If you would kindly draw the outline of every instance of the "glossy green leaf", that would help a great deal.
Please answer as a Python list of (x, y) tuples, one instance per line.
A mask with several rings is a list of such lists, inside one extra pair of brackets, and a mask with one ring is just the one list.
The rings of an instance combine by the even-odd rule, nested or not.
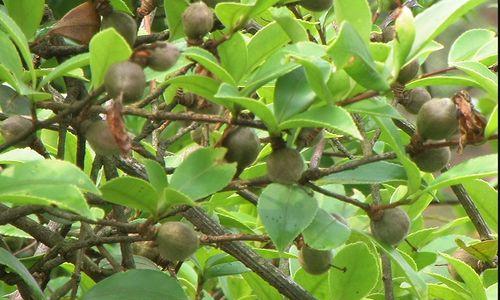
[(296, 43), (297, 42), (308, 41), (308, 37), (306, 29), (302, 25), (293, 15), (290, 10), (284, 7), (276, 8), (272, 10), (273, 19), (277, 22), (286, 33), (292, 42)]
[(498, 155), (494, 154), (473, 158), (455, 166), (437, 178), (428, 185), (424, 192), (428, 192), (436, 189), (440, 189), (445, 187), (462, 183), (468, 180), (498, 175)]
[(463, 185), (476, 205), (481, 214), (491, 229), (497, 232), (498, 230), (498, 191), (494, 188), (487, 182), (482, 180), (470, 180), (463, 182)]
[(306, 58), (299, 56), (294, 55), (290, 57), (295, 60), (303, 66), (305, 70), (307, 80), (312, 90), (315, 92), (318, 97), (326, 103), (333, 103), (333, 96), (328, 88), (327, 83), (332, 72), (332, 66), (326, 61), (322, 59), (318, 58)]
[(248, 57), (247, 71), (252, 71), (263, 62), (267, 57), (271, 56), (274, 52), (288, 43), (290, 39), (286, 33), (277, 22), (272, 22), (260, 30), (251, 39), (248, 44), (248, 52), (250, 55)]
[(349, 22), (358, 33), (359, 35), (366, 44), (370, 41), (370, 35), (372, 28), (372, 15), (371, 10), (369, 4), (367, 0), (334, 0), (334, 10), (337, 23), (340, 24), (345, 21)]
[(91, 290), (82, 297), (83, 300), (99, 300), (103, 299), (112, 300), (137, 299), (160, 300), (168, 299), (171, 300), (188, 300), (181, 286), (177, 280), (160, 271), (150, 270), (137, 270), (130, 270), (125, 272), (117, 273), (97, 283)]
[(454, 267), (458, 274), (463, 280), (468, 289), (471, 291), (474, 300), (487, 300), (486, 292), (484, 287), (478, 274), (468, 265), (460, 260), (454, 258), (446, 254), (442, 253), (441, 254), (448, 262), (450, 264)]
[(328, 54), (332, 57), (335, 64), (338, 68), (342, 68), (357, 82), (365, 88), (380, 91), (385, 91), (389, 89), (389, 86), (387, 82), (378, 71), (367, 46), (351, 24), (347, 22), (344, 22), (341, 27), (339, 35), (335, 41), (328, 50)]
[(349, 300), (362, 299), (369, 294), (376, 285), (380, 274), (377, 263), (377, 258), (375, 254), (371, 252), (367, 245), (362, 242), (357, 242), (343, 247), (335, 256), (333, 260), (336, 267), (341, 268), (345, 268), (345, 272), (337, 269), (332, 269), (331, 273), (330, 282), (332, 294), (332, 299), (337, 300)]
[(412, 12), (408, 7), (404, 6), (399, 16), (396, 21), (396, 30), (398, 38), (396, 40), (396, 48), (397, 62), (399, 67), (404, 66), (408, 62), (407, 59), (411, 51), (413, 44), (415, 40), (416, 33), (415, 22)]
[(485, 66), (478, 62), (466, 61), (468, 62), (460, 62), (454, 63), (454, 66), (461, 70), (470, 76), (474, 80), (479, 83), (482, 88), (489, 93), (495, 100), (498, 96), (498, 76)]
[(41, 88), (55, 79), (63, 76), (67, 73), (73, 70), (89, 65), (90, 61), (90, 53), (86, 53), (78, 55), (72, 57), (60, 64), (46, 76), (43, 79), (38, 85), (38, 89), (42, 89)]
[(148, 176), (148, 180), (149, 182), (154, 188), (159, 195), (167, 186), (168, 188), (168, 179), (164, 168), (157, 162), (153, 160), (145, 160), (143, 164), (144, 164)]
[(118, 177), (107, 182), (100, 188), (105, 200), (112, 203), (125, 206), (139, 210), (145, 210), (151, 213), (155, 213), (157, 208), (159, 195), (151, 184), (141, 179), (132, 177)]
[(471, 10), (487, 0), (443, 0), (436, 3), (418, 15), (415, 20), (415, 27), (417, 28), (417, 32), (415, 40), (410, 56), (413, 57), (427, 44), (454, 23)]
[(351, 136), (358, 139), (363, 139), (357, 129), (351, 116), (345, 109), (334, 105), (326, 105), (312, 108), (285, 121), (280, 124), (281, 129), (299, 128), (308, 127), (322, 127), (332, 129)]
[(7, 34), (0, 30), (0, 64), (3, 64), (6, 68), (8, 70), (17, 77), (20, 77), (23, 71), (23, 67), (22, 62), (16, 47)]
[(0, 153), (0, 164), (8, 164), (23, 163), (31, 161), (39, 160), (43, 160), (45, 158), (32, 149), (25, 148), (23, 149), (15, 149), (2, 153)]
[(23, 264), (14, 256), (6, 250), (0, 247), (0, 264), (5, 265), (21, 277), (21, 278), (26, 284), (32, 292), (32, 296), (37, 300), (46, 299), (46, 298), (35, 279), (33, 277)]
[(278, 250), (283, 251), (306, 227), (310, 225), (314, 218), (318, 209), (318, 204), (316, 200), (300, 187), (296, 186), (288, 186), (277, 184), (272, 184), (265, 188), (260, 196), (257, 208), (258, 208), (259, 215), (265, 228)]
[(444, 285), (430, 284), (428, 285), (429, 289), (429, 296), (433, 299), (438, 299), (459, 300), (466, 300), (470, 298), (466, 295), (462, 294), (457, 291), (450, 288)]
[(313, 221), (303, 232), (304, 241), (311, 247), (318, 250), (328, 250), (336, 248), (342, 245), (349, 239), (351, 231), (348, 226), (345, 225), (339, 221), (333, 216), (329, 214), (323, 209), (319, 209)]
[(220, 62), (223, 68), (229, 72), (234, 80), (238, 83), (245, 74), (246, 70), (247, 70), (248, 54), (247, 46), (243, 35), (240, 32), (233, 34), (231, 38), (220, 45), (217, 50), (220, 58)]
[(132, 55), (132, 50), (124, 38), (113, 28), (109, 28), (100, 32), (93, 37), (89, 44), (90, 58), (90, 67), (92, 75), (92, 86), (96, 88), (100, 87), (104, 81), (104, 78), (110, 66), (115, 63), (127, 60)]
[(496, 105), (489, 118), (487, 125), (485, 129), (485, 137), (488, 138), (492, 136), (494, 134), (498, 132), (498, 105)]
[(45, 0), (5, 0), (4, 2), (9, 14), (12, 18), (19, 26), (23, 32), (26, 37), (31, 40), (34, 36), (39, 25), (42, 19), (44, 11)]
[(171, 178), (171, 182), (170, 187), (184, 194), (194, 200), (201, 199), (221, 190), (230, 182), (236, 172), (236, 164), (231, 164), (225, 163), (223, 158), (227, 149), (221, 148), (214, 149), (207, 148), (197, 150), (187, 157), (179, 167), (175, 171)]
[(215, 12), (220, 21), (228, 28), (238, 28), (242, 26), (250, 19), (260, 14), (279, 1), (280, 0), (257, 0), (250, 4), (229, 2), (231, 3), (220, 3), (215, 7)]
[(203, 97), (209, 100), (214, 100), (215, 98), (214, 96), (217, 92), (219, 88), (220, 83), (213, 79), (205, 76), (195, 75), (185, 75), (183, 76), (175, 77), (166, 81), (167, 84), (170, 84), (183, 89), (186, 92), (191, 92)]
[(348, 112), (383, 117), (403, 120), (404, 118), (394, 107), (389, 104), (386, 100), (378, 98), (372, 98), (374, 99), (369, 99), (361, 101), (345, 106), (344, 107)]
[(196, 204), (195, 202), (186, 195), (181, 193), (178, 191), (171, 188), (166, 188), (163, 190), (163, 194), (159, 201), (158, 205), (158, 209), (160, 213), (164, 212), (166, 209), (176, 205), (184, 205), (195, 206)]
[(312, 90), (307, 82), (306, 75), (304, 68), (298, 68), (279, 78), (276, 83), (273, 106), (274, 106), (274, 113), (278, 122), (282, 122), (295, 115), (305, 110), (314, 102), (315, 94)]
[(183, 53), (186, 57), (198, 63), (204, 67), (222, 81), (234, 85), (235, 82), (231, 75), (222, 67), (218, 64), (217, 59), (215, 56), (206, 50), (196, 47), (191, 47), (186, 50)]
[(491, 48), (489, 53), (483, 51), (484, 47), (491, 41), (495, 40), (496, 33), (492, 31), (484, 29), (472, 29), (464, 33), (455, 41), (450, 50), (448, 58), (448, 62), (452, 65), (457, 62), (468, 61), (473, 61), (480, 62), (489, 58), (492, 57), (498, 56), (498, 47), (495, 54), (495, 48)]
[(363, 165), (355, 169), (332, 174), (322, 178), (318, 181), (323, 183), (353, 184), (372, 184), (392, 182), (403, 182), (407, 180), (405, 169), (401, 166), (393, 163), (383, 161), (369, 164)]
[(406, 87), (408, 89), (413, 89), (418, 87), (437, 86), (458, 86), (481, 87), (481, 85), (476, 81), (470, 78), (462, 76), (434, 76), (415, 80), (409, 83)]
[(175, 0), (177, 1), (163, 0), (166, 17), (166, 22), (168, 26), (170, 35), (168, 40), (173, 41), (179, 38), (184, 36), (184, 33), (182, 21), (182, 15), (185, 10), (189, 5), (186, 0)]

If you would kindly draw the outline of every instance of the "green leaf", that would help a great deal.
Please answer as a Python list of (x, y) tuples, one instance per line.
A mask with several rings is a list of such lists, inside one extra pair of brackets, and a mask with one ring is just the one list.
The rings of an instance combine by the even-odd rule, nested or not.
[(277, 184), (272, 184), (265, 188), (260, 196), (257, 208), (261, 219), (265, 228), (278, 250), (283, 251), (306, 227), (310, 225), (314, 218), (318, 209), (318, 204), (316, 200), (300, 187), (296, 186), (288, 186)]
[(128, 14), (133, 16), (134, 15), (130, 9), (127, 5), (123, 0), (110, 0), (110, 2), (115, 10), (122, 11)]
[(488, 138), (490, 137), (497, 132), (498, 132), (498, 106), (497, 104), (491, 114), (486, 127), (485, 130), (485, 137)]
[(195, 202), (186, 195), (178, 191), (171, 188), (165, 188), (163, 191), (162, 197), (160, 198), (158, 206), (158, 210), (160, 214), (165, 211), (172, 206), (179, 205), (184, 205), (195, 206), (196, 204)]
[(93, 37), (89, 44), (90, 60), (90, 67), (92, 75), (92, 84), (93, 88), (98, 88), (103, 84), (106, 73), (111, 65), (115, 63), (127, 60), (132, 55), (132, 50), (124, 38), (113, 28), (109, 28), (100, 32)]
[(198, 47), (190, 47), (183, 52), (186, 57), (196, 62), (205, 67), (209, 71), (213, 74), (219, 79), (224, 82), (234, 85), (236, 84), (234, 80), (230, 74), (223, 68), (219, 65), (215, 56), (206, 50)]
[(43, 79), (38, 86), (38, 91), (44, 86), (55, 79), (60, 77), (73, 70), (89, 65), (90, 61), (90, 54), (88, 53), (78, 55), (74, 56), (60, 64), (47, 75)]
[(357, 32), (362, 39), (366, 45), (370, 40), (370, 35), (372, 28), (372, 15), (370, 7), (368, 1), (364, 0), (334, 0), (334, 10), (336, 18), (337, 23), (340, 24), (345, 21), (349, 22)]
[(169, 40), (172, 41), (176, 40), (184, 36), (184, 31), (182, 21), (182, 15), (185, 10), (189, 5), (187, 1), (183, 0), (178, 0), (174, 1), (168, 0), (163, 0), (166, 17), (166, 22), (168, 26), (169, 32), (170, 33)]
[(16, 47), (9, 37), (2, 31), (0, 31), (0, 64), (3, 64), (6, 68), (8, 70), (18, 78), (20, 77), (23, 71), (23, 67), (22, 62)]
[(487, 288), (486, 292), (488, 300), (489, 299), (498, 299), (498, 283), (496, 283)]
[(252, 55), (248, 56), (247, 72), (251, 72), (258, 66), (267, 58), (274, 53), (280, 48), (287, 44), (291, 40), (288, 36), (278, 23), (272, 22), (257, 32), (252, 38), (248, 44), (248, 53)]
[(293, 15), (290, 10), (284, 7), (279, 8), (272, 9), (272, 14), (273, 18), (281, 27), (286, 33), (290, 39), (294, 43), (308, 41), (308, 37), (306, 29), (302, 25)]
[[(458, 62), (469, 61), (482, 62), (480, 61), (486, 60), (492, 57), (498, 56), (498, 47), (495, 52), (485, 53), (481, 51), (491, 41), (495, 40), (496, 33), (492, 31), (484, 29), (472, 29), (464, 33), (455, 41), (450, 50), (448, 58), (449, 65), (452, 65)], [(494, 51), (494, 48), (489, 49)]]
[(242, 26), (250, 19), (260, 14), (279, 1), (280, 0), (256, 0), (253, 4), (233, 3), (220, 3), (216, 6), (215, 11), (218, 18), (226, 27), (234, 29)]
[(399, 165), (383, 161), (369, 164), (363, 165), (355, 169), (332, 174), (322, 178), (318, 181), (322, 184), (338, 183), (339, 184), (373, 184), (393, 182), (403, 182), (407, 180), (405, 169)]
[(332, 129), (351, 136), (358, 139), (362, 139), (361, 135), (357, 129), (351, 116), (345, 109), (334, 105), (326, 105), (309, 109), (308, 111), (297, 115), (279, 124), (281, 129), (299, 128), (306, 127), (322, 127)]
[(345, 106), (344, 107), (348, 112), (374, 116), (384, 117), (389, 118), (402, 120), (406, 119), (393, 107), (384, 100), (380, 98), (372, 98), (374, 99), (369, 99), (361, 101)]
[(493, 154), (474, 158), (455, 166), (437, 178), (428, 185), (424, 192), (429, 192), (433, 190), (440, 189), (449, 186), (464, 183), (466, 180), (483, 178), (486, 177), (498, 175), (497, 163), (498, 164), (498, 154)]
[(22, 31), (17, 25), (14, 20), (9, 17), (3, 10), (0, 10), (0, 28), (8, 34), (18, 48), (25, 63), (27, 65), (31, 75), (32, 83), (36, 82), (36, 77), (35, 70), (29, 47), (27, 39)]
[(396, 30), (398, 38), (396, 40), (396, 45), (395, 43), (398, 67), (404, 66), (407, 62), (408, 55), (410, 54), (416, 35), (415, 20), (411, 11), (408, 7), (404, 6), (401, 12), (396, 21)]
[(304, 241), (311, 247), (318, 250), (328, 250), (336, 248), (342, 245), (349, 239), (351, 231), (348, 226), (345, 225), (339, 221), (333, 216), (328, 213), (323, 209), (319, 209), (313, 221), (303, 232)]
[(440, 254), (447, 260), (450, 265), (452, 265), (464, 282), (468, 289), (472, 292), (474, 300), (487, 300), (486, 292), (484, 287), (478, 274), (468, 265), (460, 260), (454, 258), (444, 253)]
[(165, 188), (168, 187), (168, 179), (165, 171), (163, 167), (157, 162), (153, 160), (148, 159), (143, 162), (144, 166), (145, 166), (148, 177), (149, 182), (154, 188), (158, 194), (162, 193)]
[(417, 53), (421, 51), (429, 42), (435, 38), (451, 25), (457, 21), (471, 10), (483, 3), (487, 0), (443, 0), (436, 3), (418, 15), (415, 20), (415, 27), (417, 30), (415, 41), (410, 54), (410, 57), (415, 57)]
[(137, 178), (124, 176), (126, 177), (118, 177), (107, 182), (100, 188), (104, 199), (109, 202), (116, 204), (125, 206), (139, 210), (145, 210), (153, 214), (157, 211), (159, 194), (155, 190), (153, 186), (144, 180)]
[(196, 94), (211, 101), (215, 100), (214, 96), (217, 92), (221, 83), (211, 78), (205, 76), (195, 75), (185, 75), (183, 76), (175, 77), (166, 81), (165, 84), (170, 84), (183, 89), (186, 92), (191, 92)]
[(319, 275), (312, 276), (303, 269), (299, 269), (293, 276), (293, 280), (308, 291), (317, 299), (331, 299), (331, 293), (329, 285), (329, 277), (330, 273), (329, 272)]
[(227, 84), (222, 84), (219, 90), (215, 96), (219, 100), (225, 102), (225, 106), (231, 107), (235, 104), (239, 105), (249, 110), (262, 120), (268, 129), (272, 134), (279, 134), (278, 124), (272, 112), (265, 104), (258, 100), (244, 97), (240, 96), (238, 90), (234, 87)]
[(0, 164), (13, 164), (29, 162), (29, 161), (42, 160), (44, 159), (44, 157), (35, 151), (31, 149), (25, 148), (21, 149), (16, 149), (2, 153), (0, 153)]
[(186, 195), (191, 199), (196, 200), (201, 199), (219, 191), (229, 184), (236, 172), (236, 164), (229, 164), (224, 162), (224, 156), (227, 149), (221, 148), (214, 149), (207, 148), (197, 150), (187, 157), (175, 171), (171, 178), (171, 182), (170, 187)]
[(40, 23), (42, 19), (44, 11), (44, 7), (45, 1), (43, 0), (5, 0), (4, 2), (9, 14), (12, 18), (19, 26), (23, 32), (27, 39), (31, 39), (33, 38)]
[(421, 184), (421, 180), (420, 171), (414, 162), (410, 159), (406, 153), (404, 145), (399, 132), (397, 128), (391, 120), (386, 118), (379, 118), (374, 118), (376, 122), (379, 126), (387, 139), (390, 146), (397, 155), (400, 162), (403, 166), (405, 168), (408, 180), (408, 186), (411, 193), (419, 190)]
[(0, 264), (4, 265), (8, 267), (21, 277), (21, 278), (27, 285), (31, 291), (33, 297), (37, 300), (46, 299), (42, 291), (35, 280), (30, 273), (22, 263), (14, 256), (6, 250), (0, 247)]
[(362, 242), (357, 242), (343, 247), (335, 256), (333, 260), (336, 267), (341, 268), (345, 268), (345, 272), (336, 268), (331, 270), (330, 282), (333, 300), (349, 300), (362, 299), (369, 294), (376, 285), (380, 274), (377, 263), (377, 257), (370, 250), (366, 244)]
[(457, 291), (450, 288), (444, 285), (430, 284), (428, 285), (429, 291), (429, 296), (433, 299), (437, 299), (458, 300), (466, 300), (470, 298), (466, 295), (462, 294)]
[(188, 300), (181, 286), (177, 280), (160, 271), (150, 270), (136, 270), (130, 270), (125, 272), (117, 273), (99, 282), (87, 293), (81, 298), (84, 300), (100, 300), (104, 299), (109, 300), (139, 299), (158, 300), (162, 300), (166, 299), (173, 300)]
[(86, 192), (97, 194), (101, 193), (87, 175), (74, 165), (65, 161), (55, 160), (37, 160), (13, 166), (4, 170), (0, 175), (0, 193), (7, 193), (11, 191), (24, 190), (37, 186), (52, 185), (60, 185), (64, 186), (73, 185)]
[(488, 240), (477, 242), (472, 243), (468, 245), (460, 239), (457, 239), (456, 242), (459, 247), (463, 249), (478, 259), (484, 262), (494, 263), (495, 258), (498, 252), (498, 240)]
[(469, 75), (472, 79), (479, 83), (482, 88), (489, 93), (495, 100), (498, 96), (498, 76), (485, 66), (478, 62), (474, 62), (468, 61), (466, 62), (458, 62), (454, 64), (457, 68)]
[(260, 277), (256, 274), (252, 272), (241, 274), (247, 284), (251, 287), (253, 292), (259, 300), (273, 300), (280, 299), (282, 297), (278, 291), (267, 282)]
[(481, 85), (476, 81), (467, 77), (459, 76), (434, 76), (415, 80), (406, 85), (407, 90), (413, 89), (418, 87), (437, 86), (460, 86), (481, 87)]
[(306, 72), (306, 77), (309, 84), (312, 89), (318, 97), (326, 103), (333, 104), (333, 96), (328, 87), (327, 83), (332, 72), (332, 66), (326, 61), (322, 59), (318, 58), (310, 58), (293, 55), (290, 57), (295, 60), (301, 64), (304, 68)]
[(223, 43), (217, 48), (220, 58), (220, 62), (223, 68), (228, 71), (238, 84), (243, 76), (244, 76), (247, 69), (248, 56), (248, 52), (246, 43), (243, 35), (239, 31), (238, 33), (233, 34), (231, 38)]
[(335, 41), (328, 50), (328, 54), (332, 57), (337, 68), (343, 69), (357, 82), (365, 88), (380, 91), (385, 91), (390, 88), (387, 82), (378, 71), (372, 56), (367, 46), (351, 24), (347, 22), (344, 22), (341, 27), (339, 35)]
[(315, 94), (312, 90), (307, 82), (305, 71), (303, 67), (296, 69), (289, 73), (281, 77), (277, 80), (274, 92), (274, 100), (273, 104), (274, 108), (274, 113), (278, 122), (282, 122), (295, 115), (304, 111), (314, 102)]
[(498, 191), (491, 186), (488, 182), (481, 180), (469, 180), (464, 182), (463, 181), (463, 185), (476, 205), (480, 212), (483, 217), (491, 229), (497, 232), (498, 230)]

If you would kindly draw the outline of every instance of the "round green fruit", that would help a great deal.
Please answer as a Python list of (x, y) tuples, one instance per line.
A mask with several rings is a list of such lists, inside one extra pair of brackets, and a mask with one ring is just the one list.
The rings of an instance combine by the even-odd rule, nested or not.
[(253, 129), (246, 127), (235, 127), (226, 135), (222, 142), (222, 146), (228, 149), (225, 158), (229, 163), (236, 162), (237, 164), (237, 175), (242, 172), (256, 160), (260, 151), (260, 140)]
[(104, 16), (102, 20), (101, 27), (102, 29), (113, 28), (124, 38), (131, 47), (133, 47), (135, 43), (137, 37), (137, 33), (138, 29), (135, 20), (129, 15), (123, 12), (119, 11), (113, 11), (109, 14)]
[(203, 38), (205, 35), (211, 31), (214, 25), (214, 16), (212, 10), (203, 2), (195, 2), (188, 7), (185, 11), (182, 16), (182, 20), (184, 28), (184, 31), (187, 37), (194, 40)]
[(423, 139), (440, 140), (447, 139), (457, 132), (459, 127), (458, 118), (458, 111), (454, 102), (448, 98), (441, 98), (439, 99), (433, 99), (425, 103), (420, 110), (417, 117), (417, 131)]
[(181, 222), (168, 222), (161, 225), (158, 229), (156, 239), (156, 243), (158, 246), (159, 252), (161, 257), (169, 261), (182, 261), (194, 254), (199, 247), (199, 240), (195, 231), (187, 225)]
[[(465, 263), (471, 267), (478, 274), (482, 273), (483, 269), (481, 265), (481, 261), (463, 249), (458, 249), (453, 255), (453, 257)], [(448, 270), (452, 278), (458, 281), (464, 282), (463, 281), (463, 280), (454, 267), (450, 264), (448, 266)]]
[(115, 139), (106, 121), (101, 120), (97, 121), (86, 121), (82, 126), (82, 130), (85, 134), (85, 136), (91, 147), (97, 155), (109, 156), (116, 155), (120, 154), (120, 148)]
[(411, 113), (414, 114), (418, 114), (418, 113), (423, 105), (428, 102), (432, 99), (432, 97), (428, 91), (424, 88), (415, 88), (408, 93), (408, 98), (402, 103), (406, 110)]
[(432, 173), (437, 172), (443, 169), (450, 162), (451, 158), (451, 151), (449, 147), (444, 148), (432, 149), (422, 151), (416, 155), (412, 155), (412, 159), (416, 164), (422, 171)]
[[(0, 133), (3, 137), (6, 143), (11, 143), (19, 138), (19, 137), (24, 135), (31, 130), (33, 126), (32, 121), (26, 118), (16, 115), (7, 118), (7, 119), (0, 123)], [(28, 147), (32, 144), (36, 137), (34, 133), (23, 140), (15, 144), (15, 147), (21, 148)]]
[(154, 70), (159, 71), (165, 71), (171, 68), (176, 63), (180, 56), (180, 52), (178, 48), (172, 44), (168, 43), (157, 43), (154, 49), (152, 50), (151, 55), (148, 59), (148, 66)]
[(305, 165), (302, 157), (299, 151), (289, 148), (282, 148), (272, 152), (269, 157), (267, 161), (267, 165), (268, 175), (269, 179), (274, 182), (284, 184), (292, 184), (297, 183), (300, 179), (304, 171)]
[(410, 226), (410, 220), (408, 214), (403, 210), (399, 208), (391, 208), (380, 212), (380, 214), (375, 217), (371, 219), (370, 227), (372, 233), (376, 239), (387, 244), (395, 246), (402, 242), (407, 236), (409, 232)]
[(405, 84), (409, 82), (414, 79), (417, 75), (419, 71), (420, 67), (418, 60), (415, 60), (405, 66), (401, 69), (397, 79), (398, 83)]
[(114, 99), (118, 99), (122, 95), (123, 103), (132, 103), (140, 99), (143, 95), (146, 85), (146, 78), (143, 70), (139, 65), (129, 61), (117, 63), (111, 66), (106, 74), (104, 81), (104, 85), (108, 95)]
[(333, 2), (333, 0), (301, 0), (300, 5), (307, 9), (311, 11), (318, 12), (324, 11), (328, 9), (332, 6)]
[(310, 274), (315, 275), (320, 275), (326, 273), (331, 267), (333, 257), (331, 251), (325, 250), (317, 250), (310, 247), (306, 245), (300, 250), (298, 259), (300, 264), (305, 271)]

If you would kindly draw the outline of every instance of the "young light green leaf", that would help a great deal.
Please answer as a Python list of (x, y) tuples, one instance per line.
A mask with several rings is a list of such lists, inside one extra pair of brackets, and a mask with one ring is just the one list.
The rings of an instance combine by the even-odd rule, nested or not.
[(468, 265), (460, 260), (459, 260), (444, 253), (440, 253), (456, 271), (460, 277), (461, 277), (465, 284), (472, 293), (474, 300), (487, 300), (486, 292), (484, 287), (478, 274)]
[(19, 275), (29, 288), (30, 289), (35, 300), (42, 300), (46, 298), (39, 286), (37, 282), (30, 273), (28, 269), (14, 256), (6, 250), (0, 247), (0, 264), (5, 265)]
[(92, 84), (93, 88), (97, 88), (101, 86), (104, 81), (104, 78), (110, 66), (115, 63), (127, 60), (131, 56), (132, 51), (129, 45), (123, 37), (113, 28), (109, 28), (100, 32), (93, 37), (89, 44), (90, 58), (90, 67), (92, 75)]
[(181, 286), (177, 280), (160, 271), (144, 269), (142, 270), (137, 269), (135, 270), (129, 270), (125, 272), (117, 273), (97, 283), (89, 292), (83, 295), (82, 300), (98, 300), (102, 299), (113, 300), (136, 299), (161, 300), (167, 299), (172, 300), (188, 300)]
[(9, 14), (12, 18), (19, 26), (23, 32), (27, 39), (31, 40), (34, 36), (39, 25), (42, 19), (44, 11), (44, 7), (45, 1), (43, 0), (5, 0), (4, 2)]
[(487, 125), (485, 129), (485, 137), (488, 138), (490, 137), (497, 132), (498, 132), (498, 103), (493, 110), (489, 118)]
[(361, 135), (357, 129), (351, 116), (345, 109), (334, 105), (326, 105), (309, 109), (305, 112), (288, 119), (280, 124), (280, 128), (284, 129), (308, 127), (324, 127), (341, 132), (341, 133), (346, 134), (358, 139), (362, 139)]
[(170, 187), (184, 194), (193, 200), (201, 199), (219, 191), (225, 187), (231, 180), (236, 172), (236, 164), (229, 164), (224, 162), (224, 156), (227, 149), (221, 148), (213, 149), (205, 148), (196, 151), (189, 155), (175, 171), (171, 179)]
[(396, 21), (396, 30), (398, 38), (396, 40), (396, 52), (398, 67), (402, 67), (408, 62), (407, 59), (411, 51), (413, 44), (415, 40), (416, 33), (415, 22), (412, 12), (408, 7), (404, 6), (399, 16)]
[(467, 61), (473, 61), (480, 62), (481, 60), (488, 59), (488, 57), (496, 55), (494, 53), (486, 54), (485, 53), (478, 55), (483, 47), (491, 41), (495, 39), (496, 34), (492, 31), (484, 29), (472, 29), (462, 34), (454, 43), (451, 48), (449, 53), (448, 60), (449, 64), (452, 65), (458, 62)]
[(306, 227), (310, 225), (314, 218), (318, 209), (318, 204), (316, 200), (300, 187), (296, 186), (288, 186), (277, 184), (271, 184), (264, 190), (260, 196), (258, 204), (258, 209), (259, 215), (265, 228), (278, 250), (283, 251)]
[(345, 21), (349, 22), (358, 33), (366, 45), (370, 40), (370, 35), (372, 28), (372, 15), (371, 10), (369, 4), (367, 0), (334, 0), (334, 10), (337, 23), (340, 24)]
[(107, 182), (100, 188), (104, 199), (109, 202), (116, 204), (125, 206), (139, 210), (145, 210), (152, 214), (156, 213), (158, 205), (159, 195), (155, 190), (152, 185), (142, 179), (131, 177), (118, 177)]
[[(361, 299), (368, 295), (377, 284), (380, 272), (377, 266), (377, 257), (370, 250), (367, 245), (362, 242), (357, 242), (343, 247), (335, 256), (333, 260), (336, 267), (340, 268), (344, 268), (345, 272), (336, 268), (331, 271), (330, 282), (332, 293), (332, 299), (337, 300), (352, 300)], [(362, 278), (362, 280), (354, 280), (354, 278)]]

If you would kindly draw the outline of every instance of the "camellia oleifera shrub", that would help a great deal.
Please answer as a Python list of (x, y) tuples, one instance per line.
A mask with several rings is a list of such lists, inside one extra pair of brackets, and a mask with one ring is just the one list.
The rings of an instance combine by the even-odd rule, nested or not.
[(203, 299), (334, 300), (378, 299), (497, 299), (498, 202), (497, 197), (498, 60), (496, 2), (484, 0), (299, 0), (192, 1), (184, 0), (95, 0), (91, 1), (29, 0), (4, 0), (0, 2), (0, 298), (5, 299), (162, 300)]

